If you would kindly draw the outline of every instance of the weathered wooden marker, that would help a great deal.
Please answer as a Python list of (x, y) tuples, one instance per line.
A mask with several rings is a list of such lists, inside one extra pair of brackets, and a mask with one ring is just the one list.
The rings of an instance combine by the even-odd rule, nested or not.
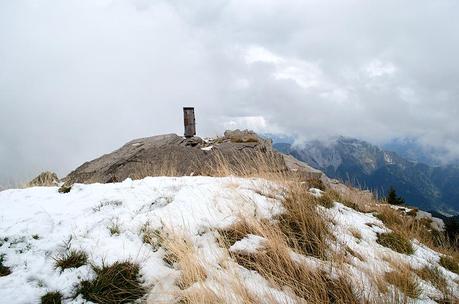
[(184, 123), (185, 131), (184, 135), (186, 138), (190, 138), (196, 135), (196, 127), (195, 120), (194, 107), (185, 107), (183, 108), (184, 114)]

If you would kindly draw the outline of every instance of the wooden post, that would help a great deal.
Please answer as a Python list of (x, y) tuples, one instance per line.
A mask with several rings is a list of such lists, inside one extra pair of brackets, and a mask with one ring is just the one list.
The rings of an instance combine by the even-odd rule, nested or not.
[(186, 138), (190, 138), (196, 135), (195, 116), (193, 107), (185, 107), (183, 108), (184, 114), (184, 123), (185, 131), (184, 135)]

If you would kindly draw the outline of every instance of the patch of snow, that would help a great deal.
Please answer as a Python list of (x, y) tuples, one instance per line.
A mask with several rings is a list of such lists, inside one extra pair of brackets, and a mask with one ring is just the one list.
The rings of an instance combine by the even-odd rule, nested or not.
[(316, 197), (318, 197), (323, 196), (321, 195), (325, 192), (321, 190), (316, 188), (310, 188), (308, 191), (313, 195)]
[(210, 151), (213, 147), (213, 145), (207, 147), (201, 148), (201, 150), (206, 151)]
[[(414, 250), (413, 255), (406, 255), (394, 251), (377, 243), (377, 234), (390, 231), (381, 221), (369, 213), (362, 213), (336, 202), (334, 207), (329, 209), (325, 208), (322, 209), (333, 222), (332, 230), (338, 242), (334, 242), (336, 252), (342, 252), (347, 247), (358, 254), (364, 259), (363, 261), (349, 253), (351, 255), (349, 272), (357, 274), (350, 277), (356, 280), (355, 284), (361, 284), (360, 280), (369, 274), (373, 275), (378, 274), (382, 275), (386, 272), (393, 270), (392, 266), (386, 259), (407, 263), (412, 268), (419, 269), (425, 266), (439, 266), (438, 262), (440, 258), (439, 254), (416, 240), (411, 240)], [(412, 301), (415, 303), (435, 303), (429, 298), (435, 298), (440, 292), (428, 282), (423, 281), (422, 283), (430, 287), (422, 289), (423, 293), (420, 299)], [(459, 285), (455, 282), (459, 279), (459, 275), (453, 273), (448, 271), (442, 267), (439, 267), (449, 286), (456, 286), (452, 287), (454, 296), (459, 296)], [(360, 238), (356, 238), (351, 231), (358, 231)]]
[(234, 243), (229, 249), (230, 251), (237, 252), (256, 253), (259, 249), (263, 248), (264, 244), (266, 240), (262, 237), (255, 235), (250, 234), (248, 235), (242, 239)]

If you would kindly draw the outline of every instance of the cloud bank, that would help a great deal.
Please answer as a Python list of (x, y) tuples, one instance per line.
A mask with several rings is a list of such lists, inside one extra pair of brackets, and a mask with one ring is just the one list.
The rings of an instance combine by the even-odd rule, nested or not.
[(455, 58), (459, 51), (458, 1), (324, 1), (218, 0), (214, 1), (94, 0), (22, 0), (14, 1), (0, 0), (0, 184), (22, 180), (44, 169), (54, 170), (61, 175), (83, 162), (110, 151), (133, 138), (173, 132), (182, 134), (181, 106), (196, 106), (198, 135), (209, 136), (222, 133), (225, 128), (251, 128), (261, 132), (292, 134), (300, 139), (322, 138), (338, 134), (381, 143), (396, 138), (414, 138), (423, 145), (442, 148), (446, 160), (459, 157), (459, 61)]

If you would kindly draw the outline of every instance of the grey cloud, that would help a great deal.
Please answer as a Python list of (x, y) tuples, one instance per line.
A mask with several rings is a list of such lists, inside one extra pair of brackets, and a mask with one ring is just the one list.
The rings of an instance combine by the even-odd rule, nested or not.
[[(456, 17), (459, 6), (456, 1), (260, 1), (166, 1), (128, 0), (0, 1), (0, 183), (23, 180), (43, 169), (54, 170), (63, 175), (80, 163), (113, 149), (133, 138), (168, 132), (182, 133), (181, 106), (193, 105), (197, 108), (199, 134), (207, 136), (221, 133), (225, 127), (251, 127), (264, 132), (284, 132), (306, 139), (325, 137), (338, 134), (360, 137), (378, 144), (396, 137), (415, 137), (423, 144), (445, 149), (447, 159), (459, 157), (459, 112), (459, 63), (454, 57), (459, 51), (459, 22)], [(255, 49), (255, 58), (247, 59)]]

